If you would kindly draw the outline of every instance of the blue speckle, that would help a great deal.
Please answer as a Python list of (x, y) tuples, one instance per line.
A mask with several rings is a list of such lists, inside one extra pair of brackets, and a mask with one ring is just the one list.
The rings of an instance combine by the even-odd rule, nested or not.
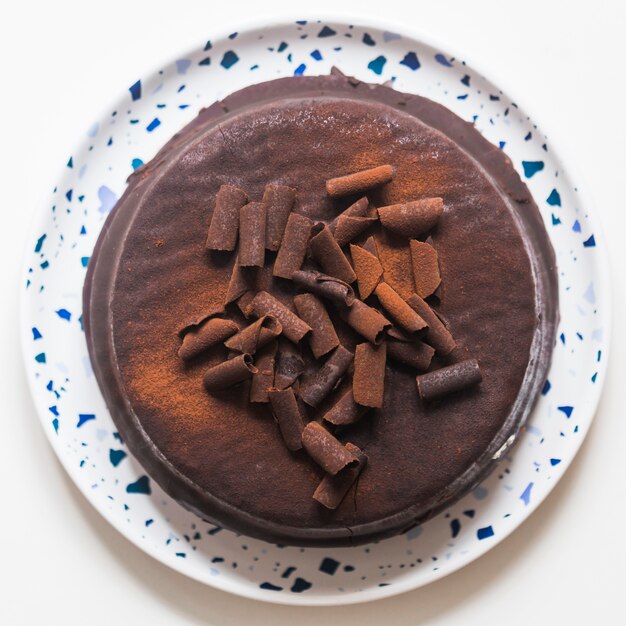
[(113, 144), (113, 140), (112, 137), (110, 137), (107, 143), (107, 146), (111, 146)]
[(552, 189), (552, 190), (547, 199), (546, 200), (547, 203), (552, 206), (561, 206), (561, 200), (560, 195), (556, 189)]
[(302, 578), (297, 577), (292, 586), (290, 591), (296, 593), (300, 593), (309, 589), (312, 587), (312, 583)]
[(550, 461), (551, 466), (555, 466), (559, 464), (561, 461), (561, 459), (553, 458), (551, 458)]
[(473, 494), (476, 499), (481, 500), (485, 499), (486, 498), (488, 494), (488, 490), (481, 486), (479, 486), (474, 489)]
[(382, 54), (368, 63), (368, 68), (376, 74), (380, 75), (386, 62), (386, 59)]
[(55, 405), (48, 407), (48, 409), (51, 413), (57, 417), (59, 416), (59, 412), (57, 406)]
[(475, 514), (475, 510), (471, 509), (470, 509), (463, 512), (464, 515), (470, 518), (474, 518)]
[(111, 463), (114, 467), (118, 466), (121, 461), (127, 456), (127, 453), (122, 450), (109, 449), (109, 459)]
[(534, 483), (530, 482), (524, 490), (520, 496), (520, 498), (524, 503), (527, 507), (530, 502), (531, 491), (533, 487)]
[(583, 242), (583, 246), (586, 247), (595, 247), (596, 245), (595, 239), (593, 233), (588, 239)]
[(545, 396), (549, 392), (551, 388), (551, 384), (549, 380), (547, 378), (546, 380), (541, 393)]
[(205, 44), (204, 51), (208, 51), (208, 50), (212, 49), (212, 43), (209, 39)]
[(42, 334), (40, 332), (36, 327), (32, 327), (33, 340), (37, 340), (42, 338)]
[(277, 49), (277, 52), (283, 52), (288, 46), (287, 42), (282, 41), (279, 45)]
[(302, 62), (294, 71), (294, 76), (302, 76), (304, 73), (306, 69), (306, 65), (303, 63)]
[(572, 226), (572, 231), (580, 233), (581, 231), (581, 226), (579, 221), (577, 220), (576, 219)]
[(463, 84), (468, 87), (470, 86), (470, 76), (466, 74), (461, 80), (462, 84)]
[(71, 320), (71, 312), (63, 308), (62, 308), (54, 312), (62, 319), (69, 321)]
[(45, 233), (38, 238), (36, 245), (33, 252), (37, 253), (41, 252), (43, 244), (47, 236)]
[(211, 58), (209, 57), (205, 57), (205, 58), (200, 61), (199, 61), (198, 65), (203, 66), (209, 66), (211, 63)]
[(321, 571), (329, 575), (334, 575), (338, 568), (341, 563), (330, 557), (325, 557), (321, 562), (319, 567), (319, 571)]
[(488, 527), (484, 527), (477, 530), (477, 537), (479, 540), (483, 540), (490, 537), (494, 536), (494, 532), (492, 526), (486, 526)]
[(182, 75), (186, 74), (187, 71), (191, 64), (191, 60), (187, 59), (180, 59), (175, 61), (176, 65), (177, 71), (178, 74)]
[(421, 65), (415, 52), (409, 51), (400, 62), (400, 64), (404, 65), (414, 71), (420, 68)]
[(499, 148), (502, 149), (505, 147), (506, 143), (505, 141), (499, 141)]
[(46, 363), (46, 356), (44, 352), (37, 354), (35, 357), (36, 362), (44, 364)]
[(560, 340), (563, 345), (565, 345), (566, 341), (566, 338), (564, 333), (561, 333), (559, 337)]
[(377, 44), (376, 43), (368, 33), (364, 33), (362, 40), (362, 42), (366, 45), (370, 46), (374, 46)]
[(79, 414), (78, 419), (78, 421), (76, 427), (79, 428), (84, 425), (84, 424), (89, 421), (97, 419), (96, 418), (95, 414)]
[(316, 49), (311, 52), (310, 55), (313, 59), (317, 61), (321, 61), (323, 57), (320, 51)]
[(442, 65), (448, 67), (453, 67), (452, 63), (442, 54), (438, 52), (435, 56), (435, 60)]
[(67, 163), (67, 167), (71, 169), (73, 168), (73, 161), (72, 157), (70, 157)]
[(532, 133), (533, 132), (529, 131), (524, 138), (525, 141), (530, 141), (532, 138)]
[(597, 372), (592, 375), (591, 380), (592, 383), (595, 383), (597, 379), (598, 374)]
[(139, 100), (141, 97), (141, 81), (139, 80), (135, 83), (130, 87), (129, 86), (129, 91), (131, 95), (133, 101)]
[(144, 164), (141, 158), (133, 158), (131, 163), (133, 170), (136, 170)]
[(79, 235), (83, 235), (87, 234), (87, 231), (84, 225), (82, 225), (81, 228)]
[(101, 213), (109, 213), (112, 209), (117, 201), (117, 196), (113, 192), (113, 191), (106, 186), (103, 185), (98, 188), (98, 196), (100, 203), (98, 210)]
[(54, 418), (52, 421), (52, 424), (56, 433), (58, 434), (59, 422), (58, 418)]
[(543, 170), (545, 165), (543, 161), (522, 161), (522, 164), (525, 176), (528, 178), (530, 178), (540, 171)]
[(48, 268), (50, 264), (48, 260), (46, 260), (40, 264), (41, 269), (45, 269), (44, 270)]
[(180, 558), (186, 558), (186, 553), (182, 552), (176, 552), (175, 555)]
[(152, 518), (145, 520), (145, 527), (148, 527), (154, 523), (154, 520)]
[(318, 37), (328, 37), (336, 35), (336, 31), (327, 26), (324, 26), (318, 34)]
[(307, 24), (307, 20), (297, 20), (295, 23), (302, 26)]
[(458, 95), (457, 98), (459, 100), (464, 100), (468, 98), (468, 94), (464, 94), (462, 95)]
[(124, 442), (119, 432), (113, 432), (112, 434), (113, 438), (117, 440), (118, 440), (123, 446)]
[(238, 32), (234, 32), (228, 35), (229, 40), (230, 39), (233, 40), (238, 36)]
[(220, 63), (225, 69), (230, 69), (233, 65), (239, 61), (239, 57), (234, 51), (230, 50), (225, 52), (222, 59)]
[(561, 219), (552, 214), (552, 223), (553, 225), (557, 225), (561, 224)]
[(151, 132), (155, 130), (161, 123), (159, 119), (160, 118), (155, 117), (148, 125), (146, 128), (147, 132)]
[(282, 587), (274, 585), (268, 582), (264, 582), (259, 585), (260, 589), (275, 591), (282, 591), (283, 589)]
[(149, 495), (151, 494), (151, 490), (149, 478), (146, 475), (142, 476), (136, 481), (127, 485), (126, 490), (127, 493), (133, 493)]
[(559, 405), (558, 410), (564, 413), (568, 419), (570, 418), (575, 407), (571, 406), (560, 406)]
[(292, 566), (288, 567), (282, 572), (281, 578), (288, 578), (296, 569), (296, 567)]
[(458, 535), (460, 531), (461, 527), (460, 521), (458, 519), (454, 519), (450, 521), (451, 533), (452, 538), (456, 538)]

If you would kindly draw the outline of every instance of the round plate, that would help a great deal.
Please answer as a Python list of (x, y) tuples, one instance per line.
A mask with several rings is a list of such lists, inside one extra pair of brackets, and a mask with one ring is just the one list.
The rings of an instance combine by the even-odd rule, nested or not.
[[(162, 562), (195, 579), (230, 592), (262, 600), (294, 604), (335, 604), (372, 600), (421, 586), (469, 563), (511, 533), (548, 494), (574, 456), (590, 426), (604, 376), (609, 336), (609, 299), (604, 244), (575, 187), (543, 134), (509, 96), (449, 52), (406, 34), (343, 22), (300, 21), (256, 27), (218, 37), (131, 85), (77, 143), (46, 206), (41, 209), (28, 247), (22, 296), (21, 329), (27, 374), (43, 426), (65, 469), (90, 502), (129, 540)], [(247, 85), (283, 76), (327, 73), (334, 66), (369, 83), (391, 81), (397, 89), (430, 97), (470, 121), (491, 141), (507, 153), (537, 201), (557, 255), (560, 283), (561, 322), (550, 375), (526, 429), (495, 471), (482, 485), (438, 517), (400, 536), (371, 545), (336, 549), (306, 549), (273, 545), (213, 527), (179, 506), (146, 476), (117, 433), (92, 372), (81, 324), (81, 295), (86, 266), (104, 220), (124, 190), (126, 177), (196, 115), (200, 108)]]

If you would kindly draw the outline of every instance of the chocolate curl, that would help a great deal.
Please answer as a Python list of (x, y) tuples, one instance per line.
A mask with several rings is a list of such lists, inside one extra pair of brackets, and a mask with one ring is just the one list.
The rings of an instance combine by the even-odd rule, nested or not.
[(257, 350), (279, 336), (282, 331), (282, 326), (279, 320), (270, 315), (264, 315), (248, 326), (244, 328), (223, 343), (230, 350), (243, 353), (255, 354)]
[(300, 269), (305, 258), (307, 247), (311, 234), (313, 222), (306, 217), (295, 213), (290, 213), (279, 250), (274, 264), (273, 275), (279, 277), (287, 279), (291, 279), (294, 272)]
[(363, 233), (364, 231), (375, 223), (377, 219), (373, 217), (352, 217), (348, 216), (339, 218), (334, 234), (335, 239), (340, 247), (343, 247)]
[(416, 237), (432, 229), (443, 213), (443, 198), (427, 198), (406, 203), (396, 204), (378, 208), (379, 217), (384, 227), (406, 238)]
[(287, 447), (291, 451), (296, 451), (302, 448), (302, 435), (304, 428), (304, 422), (297, 403), (296, 397), (292, 388), (289, 388), (284, 390), (270, 389), (268, 393), (273, 412), (277, 421), (284, 441)]
[(383, 165), (377, 167), (361, 171), (356, 173), (341, 177), (334, 178), (326, 181), (326, 189), (328, 194), (333, 198), (361, 193), (385, 184), (391, 181), (395, 175), (391, 165)]
[(412, 271), (412, 263), (410, 249), (404, 240), (391, 233), (384, 231), (375, 239), (375, 245), (378, 257), (383, 268), (384, 276), (384, 281), (394, 289), (403, 299), (407, 300), (414, 292), (414, 283)]
[(240, 209), (240, 239), (238, 259), (239, 264), (243, 267), (263, 267), (264, 263), (265, 251), (266, 211), (264, 204), (259, 202), (250, 202)]
[(354, 400), (357, 404), (369, 407), (378, 408), (383, 407), (386, 357), (386, 344), (382, 343), (378, 346), (368, 343), (363, 343), (356, 346), (355, 354), (353, 384), (352, 382)]
[(451, 353), (456, 347), (456, 343), (453, 337), (439, 317), (424, 300), (414, 293), (407, 301), (410, 306), (421, 316), (428, 325), (428, 331), (424, 339), (424, 341), (433, 347), (437, 353), (445, 356)]
[(421, 371), (426, 371), (430, 366), (435, 350), (430, 346), (422, 342), (411, 343), (407, 343), (395, 341), (387, 341), (387, 357)]
[(335, 475), (344, 468), (350, 467), (354, 467), (358, 465), (358, 458), (353, 454), (327, 430), (317, 422), (313, 421), (307, 424), (302, 433), (302, 443), (304, 447), (313, 460), (321, 466), (328, 474)]
[(430, 244), (411, 239), (410, 244), (410, 249), (413, 267), (413, 274), (416, 292), (421, 298), (425, 298), (433, 294), (437, 289), (441, 283), (441, 279), (438, 262), (438, 256), (436, 251)]
[(249, 307), (256, 294), (255, 291), (251, 290), (246, 292), (237, 299), (236, 302), (237, 306), (240, 310), (244, 317), (249, 318), (251, 314)]
[(339, 345), (330, 356), (322, 367), (304, 381), (301, 385), (299, 395), (310, 406), (317, 407), (336, 385), (347, 370), (353, 359), (354, 354), (341, 345)]
[(273, 387), (274, 376), (275, 360), (277, 349), (277, 342), (274, 341), (259, 349), (255, 357), (255, 365), (259, 371), (253, 375), (250, 388), (250, 394), (249, 398), (251, 403), (269, 403), (268, 390)]
[(224, 303), (227, 304), (232, 303), (248, 291), (255, 291), (257, 278), (257, 269), (252, 267), (241, 267), (237, 256), (234, 263)]
[(469, 359), (416, 377), (418, 392), (422, 400), (426, 402), (444, 397), (448, 395), (481, 383), (482, 377), (478, 362), (474, 359)]
[(218, 191), (206, 241), (206, 250), (233, 251), (236, 247), (239, 224), (240, 209), (248, 202), (248, 195), (242, 190), (230, 185), (222, 185)]
[(238, 325), (232, 321), (219, 318), (210, 318), (198, 327), (188, 331), (184, 336), (182, 343), (178, 351), (178, 356), (185, 361), (191, 359), (209, 348), (222, 342), (227, 338), (237, 332), (239, 329)]
[(337, 347), (340, 343), (331, 320), (322, 301), (312, 294), (308, 293), (294, 296), (294, 304), (299, 315), (312, 329), (309, 339), (309, 344), (316, 359), (318, 359), (332, 350)]
[(277, 390), (282, 390), (293, 385), (304, 371), (304, 361), (298, 347), (285, 339), (281, 338), (278, 343), (278, 350), (276, 358), (274, 380), (273, 385)]
[(252, 300), (249, 305), (247, 310), (256, 317), (261, 317), (265, 315), (270, 315), (277, 319), (282, 325), (283, 333), (291, 342), (298, 343), (312, 328), (302, 320), (273, 296), (265, 291), (260, 291)]
[(344, 217), (367, 217), (370, 211), (368, 197), (363, 197), (351, 205), (327, 224), (333, 236), (339, 220)]
[(194, 329), (202, 324), (209, 319), (225, 312), (224, 306), (220, 304), (213, 304), (200, 313), (193, 316), (178, 328), (177, 332), (178, 336), (182, 338), (186, 332)]
[(294, 272), (292, 278), (293, 282), (300, 286), (305, 288), (312, 292), (329, 300), (345, 306), (350, 306), (354, 302), (355, 296), (353, 288), (345, 282), (337, 278), (315, 271), (309, 271), (299, 270)]
[(232, 386), (249, 378), (259, 370), (253, 365), (252, 355), (247, 354), (243, 354), (223, 362), (207, 370), (204, 375), (203, 382), (205, 387), (208, 391), (221, 390)]
[(349, 388), (331, 409), (323, 416), (323, 420), (336, 426), (343, 426), (353, 424), (360, 420), (363, 415), (368, 411), (368, 407), (356, 403), (354, 399), (353, 390)]
[(348, 309), (342, 310), (340, 314), (342, 318), (347, 323), (357, 332), (364, 337), (370, 342), (376, 345), (380, 344), (384, 336), (386, 330), (392, 326), (391, 322), (375, 309), (365, 304), (359, 300), (355, 300), (352, 306)]
[(329, 510), (336, 510), (345, 497), (367, 463), (367, 455), (356, 446), (347, 441), (345, 448), (354, 456), (358, 458), (358, 465), (354, 467), (344, 469), (334, 476), (329, 474), (325, 475), (313, 494), (314, 499)]
[(383, 269), (378, 257), (361, 247), (351, 244), (350, 249), (352, 260), (357, 277), (359, 294), (363, 300), (369, 297), (383, 277)]
[(265, 188), (262, 202), (265, 208), (266, 214), (265, 248), (271, 251), (277, 251), (280, 246), (288, 219), (294, 203), (296, 194), (296, 190), (287, 186), (275, 184), (268, 184)]
[(382, 282), (376, 288), (374, 292), (383, 307), (401, 328), (411, 334), (416, 334), (420, 333), (428, 328), (427, 323), (386, 283)]
[(319, 264), (326, 273), (340, 279), (347, 283), (351, 283), (356, 280), (356, 276), (347, 258), (333, 237), (326, 224), (318, 223), (313, 227), (312, 232), (313, 235), (309, 243), (310, 250), (313, 257)]

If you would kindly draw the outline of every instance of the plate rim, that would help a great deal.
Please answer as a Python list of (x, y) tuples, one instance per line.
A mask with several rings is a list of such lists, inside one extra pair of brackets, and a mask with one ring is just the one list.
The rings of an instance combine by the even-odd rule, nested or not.
[[(90, 498), (89, 493), (80, 482), (75, 480), (73, 470), (61, 452), (60, 445), (46, 426), (48, 417), (38, 403), (34, 402), (37, 415), (47, 438), (63, 468), (74, 484), (95, 510), (128, 541), (156, 560), (185, 576), (208, 586), (238, 596), (269, 603), (296, 606), (333, 606), (365, 603), (398, 595), (427, 585), (455, 572), (484, 555), (502, 542), (530, 517), (557, 485), (577, 455), (594, 421), (605, 383), (607, 368), (610, 360), (613, 317), (612, 271), (601, 218), (593, 208), (594, 204), (588, 186), (578, 184), (574, 187), (581, 206), (586, 209), (586, 220), (592, 225), (597, 247), (593, 265), (598, 269), (594, 273), (603, 278), (595, 286), (599, 293), (598, 301), (603, 303), (600, 318), (603, 330), (603, 359), (598, 365), (599, 381), (585, 397), (584, 409), (588, 426), (582, 436), (571, 447), (572, 452), (568, 458), (562, 460), (562, 471), (525, 509), (525, 513), (509, 528), (503, 530), (487, 544), (481, 544), (469, 554), (462, 556), (444, 570), (433, 572), (430, 579), (419, 581), (407, 576), (392, 585), (351, 592), (345, 595), (313, 596), (290, 594), (269, 594), (260, 589), (251, 588), (233, 589), (228, 579), (217, 577), (209, 579), (202, 578), (185, 569), (181, 563), (147, 543), (141, 543), (125, 532), (123, 524), (105, 508), (99, 500)], [(541, 116), (537, 116), (517, 99), (506, 78), (483, 72), (482, 65), (439, 38), (425, 30), (403, 24), (396, 20), (376, 18), (364, 11), (349, 13), (338, 11), (326, 11), (321, 15), (317, 13), (272, 11), (262, 18), (225, 21), (221, 28), (208, 28), (207, 37), (213, 41), (225, 40), (231, 32), (245, 33), (292, 26), (298, 20), (346, 26), (371, 27), (400, 34), (405, 38), (452, 55), (456, 59), (462, 59), (474, 71), (517, 103), (519, 111), (525, 115), (544, 133)], [(30, 374), (30, 360), (27, 355), (28, 315), (28, 294), (19, 281), (20, 348), (30, 397), (35, 399), (38, 395), (34, 379)], [(570, 184), (585, 182), (575, 159), (570, 156), (564, 161), (559, 150), (559, 134), (550, 141), (552, 156), (566, 174)], [(31, 251), (30, 235), (45, 218), (45, 199), (50, 193), (46, 191), (34, 212), (26, 236), (20, 277), (27, 276)], [(171, 64), (173, 56), (169, 56), (140, 74), (146, 78), (154, 75), (165, 65)], [(195, 53), (203, 47), (204, 42), (199, 41), (194, 45), (181, 47), (179, 58)], [(95, 118), (99, 120), (105, 117), (110, 106), (103, 105)], [(111, 103), (121, 98), (121, 92)]]

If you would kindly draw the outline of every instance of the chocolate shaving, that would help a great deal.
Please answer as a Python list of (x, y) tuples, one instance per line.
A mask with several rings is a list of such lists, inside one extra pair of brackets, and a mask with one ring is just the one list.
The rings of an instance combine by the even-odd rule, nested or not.
[(386, 318), (377, 310), (367, 305), (359, 300), (355, 300), (353, 304), (350, 308), (341, 311), (341, 316), (352, 328), (369, 341), (377, 345), (382, 341), (386, 330), (392, 326), (391, 322)]
[(273, 386), (278, 390), (282, 390), (293, 385), (304, 371), (304, 361), (301, 355), (299, 348), (282, 337), (278, 343), (278, 350), (275, 363), (275, 370)]
[(343, 469), (334, 476), (329, 474), (325, 475), (313, 494), (314, 499), (329, 510), (333, 510), (337, 509), (355, 482), (367, 463), (367, 455), (356, 446), (347, 441), (345, 448), (354, 456), (358, 458), (358, 466)]
[(292, 280), (298, 285), (307, 289), (312, 292), (329, 300), (345, 306), (350, 306), (354, 302), (355, 296), (353, 288), (345, 282), (337, 278), (313, 270), (310, 271), (299, 270), (293, 273)]
[(225, 305), (235, 301), (247, 291), (254, 291), (256, 288), (257, 274), (257, 268), (251, 267), (241, 267), (238, 258), (236, 258), (233, 267), (225, 299)]
[(253, 365), (252, 355), (247, 354), (242, 354), (231, 359), (225, 361), (207, 370), (204, 375), (203, 382), (206, 389), (210, 391), (225, 389), (245, 380), (249, 378), (259, 370)]
[(386, 343), (376, 346), (370, 343), (363, 343), (356, 346), (354, 363), (353, 390), (354, 401), (360, 405), (376, 408), (381, 408), (383, 404), (386, 357)]
[(290, 213), (273, 269), (273, 275), (279, 277), (287, 279), (291, 279), (294, 272), (300, 269), (304, 260), (313, 224), (311, 220), (304, 216), (294, 213)]
[(416, 338), (407, 333), (401, 329), (397, 327), (391, 327), (387, 332), (387, 336), (391, 339), (393, 339), (399, 342), (410, 343), (414, 342)]
[(344, 468), (350, 467), (354, 467), (358, 465), (358, 458), (353, 454), (327, 430), (317, 422), (313, 421), (307, 424), (302, 432), (302, 443), (307, 452), (315, 462), (319, 464), (328, 474), (335, 475)]
[(413, 274), (416, 292), (421, 298), (425, 298), (435, 293), (441, 282), (441, 279), (438, 262), (438, 256), (436, 251), (430, 244), (411, 239), (410, 244), (410, 248), (413, 267)]
[(369, 202), (367, 197), (362, 197), (350, 206), (328, 223), (328, 226), (333, 236), (339, 220), (344, 217), (367, 217), (370, 211)]
[(483, 379), (478, 362), (474, 359), (469, 359), (416, 377), (416, 381), (419, 394), (423, 401), (430, 401), (438, 399), (478, 384)]
[(347, 258), (335, 240), (327, 226), (322, 223), (318, 223), (313, 227), (312, 232), (313, 235), (309, 243), (310, 250), (313, 257), (319, 264), (326, 273), (340, 279), (347, 283), (351, 283), (356, 280), (356, 276)]
[(294, 203), (296, 194), (296, 190), (287, 186), (275, 184), (268, 184), (265, 188), (262, 202), (265, 208), (266, 214), (265, 248), (271, 251), (277, 251), (280, 246), (288, 219)]
[(218, 191), (206, 241), (206, 248), (210, 250), (227, 251), (233, 251), (236, 247), (239, 224), (240, 209), (248, 202), (248, 195), (242, 190), (230, 185), (222, 185)]
[(369, 297), (383, 277), (383, 269), (378, 257), (361, 247), (354, 245), (350, 245), (351, 256), (357, 278), (358, 284), (359, 294), (362, 300)]
[(196, 356), (209, 348), (222, 342), (227, 338), (237, 332), (239, 328), (235, 322), (219, 318), (210, 318), (198, 327), (194, 328), (186, 333), (183, 338), (182, 343), (178, 351), (178, 356), (184, 360), (188, 360)]
[(334, 326), (322, 301), (314, 295), (310, 293), (297, 295), (293, 298), (298, 315), (313, 329), (309, 336), (309, 344), (316, 359), (318, 359), (338, 346), (339, 342)]
[(412, 263), (410, 249), (405, 240), (392, 233), (383, 230), (375, 240), (375, 246), (377, 251), (377, 255), (383, 268), (384, 276), (384, 281), (392, 287), (403, 299), (407, 300), (414, 292), (414, 283), (412, 271)]
[(415, 343), (407, 343), (396, 341), (387, 341), (387, 354), (388, 358), (399, 362), (414, 368), (420, 371), (426, 371), (430, 366), (435, 350), (430, 346), (420, 341)]
[(356, 403), (354, 399), (353, 391), (351, 388), (346, 391), (327, 413), (323, 416), (323, 420), (337, 426), (343, 426), (353, 424), (360, 420), (363, 415), (368, 411), (368, 407)]
[(273, 296), (265, 291), (260, 291), (252, 300), (249, 305), (247, 310), (258, 318), (264, 315), (271, 315), (277, 319), (281, 324), (283, 329), (283, 334), (294, 343), (298, 343), (312, 328), (302, 320)]
[(275, 360), (277, 349), (277, 342), (273, 341), (258, 350), (255, 356), (255, 365), (259, 371), (253, 375), (250, 387), (250, 394), (249, 398), (251, 403), (269, 403), (268, 390), (273, 387), (274, 377)]
[(224, 306), (220, 304), (214, 304), (189, 319), (182, 325), (178, 328), (177, 333), (179, 337), (183, 337), (185, 333), (200, 325), (207, 320), (220, 314), (224, 313)]
[(337, 384), (352, 362), (354, 354), (341, 345), (339, 345), (322, 366), (321, 368), (304, 380), (301, 385), (299, 395), (310, 406), (317, 407), (322, 401), (332, 390)]
[(328, 194), (332, 197), (339, 197), (361, 193), (388, 183), (394, 178), (394, 171), (391, 165), (383, 165), (344, 176), (335, 178), (326, 181), (326, 189)]
[(377, 246), (374, 237), (370, 235), (366, 240), (361, 247), (368, 252), (378, 258), (379, 256)]
[(223, 343), (230, 350), (243, 353), (255, 354), (257, 350), (279, 336), (282, 331), (282, 326), (279, 320), (271, 315), (264, 315), (253, 323), (244, 328)]
[(261, 267), (264, 265), (265, 249), (266, 211), (265, 205), (259, 202), (250, 202), (241, 208), (240, 213), (240, 240), (238, 258), (238, 263), (243, 267)]
[(433, 228), (443, 213), (443, 198), (427, 198), (400, 204), (396, 204), (378, 208), (379, 217), (384, 227), (406, 238), (417, 237)]
[(376, 222), (377, 222), (377, 218), (373, 217), (363, 217), (341, 216), (338, 220), (334, 235), (335, 239), (340, 247), (344, 246), (355, 239)]
[(284, 441), (287, 447), (291, 451), (296, 451), (302, 448), (302, 435), (304, 428), (304, 422), (297, 403), (296, 397), (292, 388), (283, 390), (269, 389), (268, 394), (274, 415), (277, 421)]
[(398, 293), (394, 290), (386, 283), (382, 282), (376, 288), (374, 292), (384, 309), (400, 327), (408, 333), (416, 335), (425, 331), (428, 327), (426, 322), (400, 297)]
[(240, 310), (244, 317), (249, 318), (251, 314), (249, 310), (250, 304), (254, 298), (256, 292), (251, 290), (246, 292), (237, 299), (236, 302), (237, 306)]
[(407, 301), (410, 306), (423, 318), (428, 325), (428, 331), (424, 339), (424, 341), (433, 347), (437, 353), (445, 356), (451, 353), (456, 347), (456, 343), (452, 335), (438, 316), (424, 300), (414, 293)]

